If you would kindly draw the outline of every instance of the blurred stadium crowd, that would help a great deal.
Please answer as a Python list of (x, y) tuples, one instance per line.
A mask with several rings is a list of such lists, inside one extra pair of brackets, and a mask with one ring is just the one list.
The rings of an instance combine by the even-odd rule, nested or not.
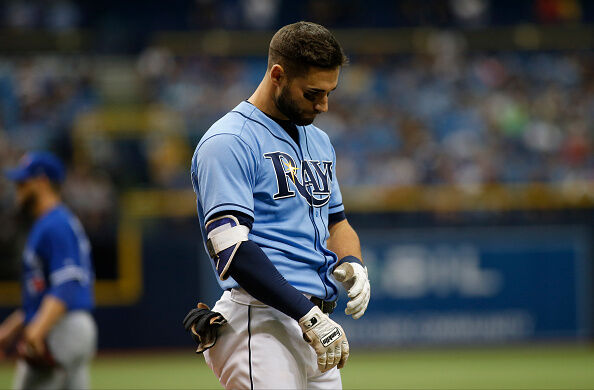
[[(354, 57), (343, 72), (338, 90), (331, 95), (329, 112), (319, 116), (317, 124), (331, 135), (339, 159), (338, 172), (343, 186), (393, 186), (397, 185), (594, 180), (593, 130), (594, 126), (594, 56), (590, 53), (500, 53), (488, 55), (468, 54), (454, 50), (444, 51), (441, 44), (436, 54), (393, 56)], [(105, 112), (105, 106), (124, 111), (132, 106), (165, 121), (126, 137), (107, 136), (101, 131), (87, 137), (87, 153), (72, 166), (72, 181), (89, 181), (87, 185), (66, 185), (66, 191), (89, 191), (82, 199), (98, 208), (106, 208), (114, 186), (121, 188), (133, 186), (188, 187), (188, 163), (192, 150), (201, 136), (215, 120), (251, 94), (263, 74), (265, 63), (262, 59), (175, 58), (165, 50), (150, 48), (138, 57), (132, 71), (133, 86), (124, 83), (121, 88), (133, 88), (132, 103), (114, 105), (105, 89), (105, 68), (92, 58), (36, 57), (3, 60), (0, 66), (1, 138), (3, 166), (22, 150), (43, 149), (57, 150), (69, 161), (73, 161), (76, 128), (89, 113)], [(121, 162), (136, 169), (121, 171)]]

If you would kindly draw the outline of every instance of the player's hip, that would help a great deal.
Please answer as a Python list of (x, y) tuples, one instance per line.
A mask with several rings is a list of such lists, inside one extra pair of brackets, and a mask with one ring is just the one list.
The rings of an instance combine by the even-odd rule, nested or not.
[(97, 329), (96, 324), (91, 314), (88, 311), (78, 310), (68, 312), (57, 322), (48, 335), (48, 345), (56, 361), (64, 366), (68, 366), (74, 363), (89, 360), (94, 356), (96, 350), (97, 334)]

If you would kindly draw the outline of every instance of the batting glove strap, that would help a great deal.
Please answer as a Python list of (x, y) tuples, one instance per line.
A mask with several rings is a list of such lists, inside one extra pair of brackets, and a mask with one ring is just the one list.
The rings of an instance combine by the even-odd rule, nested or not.
[(333, 275), (336, 280), (340, 282), (348, 293), (349, 301), (345, 310), (345, 314), (352, 315), (353, 319), (358, 319), (365, 313), (370, 299), (370, 281), (369, 283), (367, 268), (355, 262), (345, 262), (347, 263), (342, 263), (334, 270)]
[(220, 313), (211, 311), (208, 306), (200, 302), (196, 307), (188, 312), (183, 321), (183, 325), (186, 331), (189, 331), (193, 339), (198, 345), (196, 353), (201, 353), (215, 345), (218, 333), (218, 328), (228, 322)]
[(299, 325), (303, 333), (304, 340), (310, 344), (316, 352), (318, 366), (321, 372), (325, 372), (336, 366), (340, 369), (345, 365), (349, 355), (349, 345), (342, 327), (333, 321), (316, 306), (315, 306), (303, 317), (299, 320)]

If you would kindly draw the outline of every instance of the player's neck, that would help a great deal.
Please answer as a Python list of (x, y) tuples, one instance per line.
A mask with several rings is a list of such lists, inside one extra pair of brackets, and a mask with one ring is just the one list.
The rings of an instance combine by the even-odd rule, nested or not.
[(39, 196), (35, 209), (35, 217), (38, 218), (42, 216), (53, 209), (58, 206), (61, 201), (59, 196), (53, 193), (48, 193), (43, 196)]
[(274, 102), (274, 95), (273, 88), (268, 84), (267, 80), (263, 80), (255, 91), (252, 95), (247, 101), (252, 104), (261, 111), (273, 118), (281, 120), (289, 120), (286, 116), (279, 111)]

